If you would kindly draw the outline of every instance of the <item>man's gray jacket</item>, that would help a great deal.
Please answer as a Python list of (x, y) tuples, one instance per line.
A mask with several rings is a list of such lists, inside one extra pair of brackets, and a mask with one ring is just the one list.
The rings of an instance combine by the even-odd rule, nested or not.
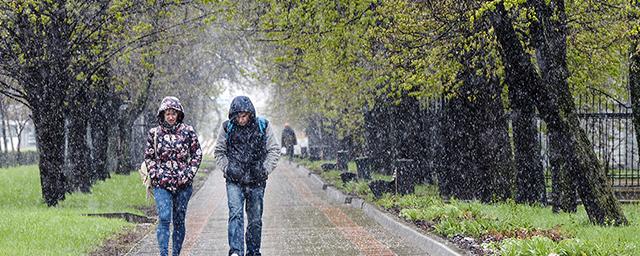
[[(263, 132), (259, 132), (259, 127), (253, 106), (250, 100), (244, 96), (240, 96), (235, 98), (232, 102), (229, 114), (229, 120), (224, 122), (219, 130), (214, 148), (214, 154), (217, 168), (223, 172), (224, 176), (228, 181), (244, 185), (258, 185), (267, 179), (269, 174), (272, 173), (277, 163), (280, 153), (280, 147), (271, 126), (267, 121), (267, 125)], [(236, 116), (241, 112), (247, 112), (251, 113), (251, 118), (248, 124), (241, 126), (235, 122)], [(229, 131), (229, 127), (234, 127)]]

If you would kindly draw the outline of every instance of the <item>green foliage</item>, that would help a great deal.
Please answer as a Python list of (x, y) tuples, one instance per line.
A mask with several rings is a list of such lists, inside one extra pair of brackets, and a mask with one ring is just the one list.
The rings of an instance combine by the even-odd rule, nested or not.
[(627, 100), (626, 86), (627, 74), (628, 41), (624, 34), (634, 22), (629, 22), (620, 10), (628, 1), (617, 1), (597, 2), (576, 1), (568, 2), (567, 10), (568, 15), (579, 17), (579, 21), (568, 23), (569, 34), (567, 40), (567, 59), (571, 74), (568, 81), (572, 86), (574, 96), (590, 92), (588, 88), (596, 88), (606, 92), (621, 100)]
[[(363, 107), (371, 107), (376, 97), (382, 96), (397, 100), (404, 92), (425, 102), (444, 94), (453, 98), (460, 83), (459, 74), (466, 65), (485, 75), (496, 75), (502, 79), (504, 75), (493, 32), (488, 20), (497, 4), (503, 4), (513, 20), (513, 25), (522, 44), (536, 63), (535, 49), (532, 45), (530, 31), (533, 23), (539, 21), (535, 10), (524, 0), (497, 0), (481, 2), (465, 1), (409, 1), (403, 0), (381, 1), (320, 1), (288, 2), (264, 0), (256, 4), (262, 12), (256, 17), (252, 11), (250, 15), (272, 47), (263, 57), (260, 73), (270, 79), (278, 95), (276, 101), (285, 101), (286, 113), (301, 120), (313, 114), (320, 114), (336, 124), (341, 135), (358, 133), (362, 128), (361, 112)], [(629, 37), (637, 34), (640, 8), (629, 1), (616, 0), (607, 2), (569, 1), (565, 3), (568, 17), (567, 54), (570, 87), (574, 95), (582, 95), (595, 88), (621, 99), (626, 99), (626, 80)], [(471, 66), (463, 63), (468, 60)]]
[(390, 209), (394, 207), (395, 203), (395, 196), (387, 193), (388, 194), (384, 194), (383, 197), (375, 201), (375, 204), (385, 209)]

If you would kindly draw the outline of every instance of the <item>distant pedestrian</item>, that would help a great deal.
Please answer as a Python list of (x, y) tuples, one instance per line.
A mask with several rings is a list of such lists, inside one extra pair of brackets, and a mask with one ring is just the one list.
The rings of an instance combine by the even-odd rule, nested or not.
[(170, 231), (169, 225), (173, 221), (172, 250), (174, 256), (179, 255), (181, 250), (185, 234), (185, 219), (188, 202), (192, 193), (192, 183), (202, 159), (202, 154), (197, 135), (193, 127), (183, 123), (184, 111), (177, 97), (164, 97), (157, 113), (159, 126), (153, 128), (148, 132), (146, 149), (144, 154), (145, 162), (147, 166), (156, 204), (159, 221), (156, 232), (159, 249), (162, 256), (168, 255), (168, 246)]
[[(267, 120), (256, 116), (255, 109), (249, 98), (245, 96), (239, 96), (234, 98), (231, 104), (228, 116), (229, 120), (225, 121), (219, 130), (214, 151), (217, 166), (224, 174), (226, 181), (227, 196), (229, 209), (228, 230), (229, 255), (242, 256), (260, 256), (263, 206), (264, 193), (268, 176), (274, 169), (278, 160), (280, 147)], [(244, 225), (244, 214), (245, 210), (248, 224), (245, 232)]]
[(290, 127), (288, 123), (285, 123), (284, 126), (281, 137), (281, 145), (286, 148), (286, 153), (289, 157), (289, 161), (293, 160), (294, 151), (294, 147), (297, 143), (296, 135), (294, 130)]

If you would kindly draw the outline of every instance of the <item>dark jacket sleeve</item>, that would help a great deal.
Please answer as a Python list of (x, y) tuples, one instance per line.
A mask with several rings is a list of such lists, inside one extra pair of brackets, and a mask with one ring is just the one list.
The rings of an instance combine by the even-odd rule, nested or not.
[(291, 133), (293, 145), (297, 145), (297, 140), (295, 132), (292, 130)]
[(283, 146), (287, 145), (284, 143), (286, 142), (285, 139), (286, 141), (287, 131), (285, 130), (283, 130), (281, 134), (281, 139), (280, 141), (282, 146)]

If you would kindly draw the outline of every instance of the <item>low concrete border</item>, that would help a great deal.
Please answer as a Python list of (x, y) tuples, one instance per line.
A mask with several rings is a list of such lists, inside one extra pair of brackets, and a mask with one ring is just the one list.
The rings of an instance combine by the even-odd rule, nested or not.
[(438, 237), (431, 237), (421, 233), (398, 220), (389, 216), (389, 214), (381, 211), (377, 207), (365, 202), (362, 205), (362, 209), (366, 215), (372, 218), (381, 225), (395, 233), (415, 245), (435, 255), (459, 256), (467, 254), (443, 239)]
[(323, 180), (317, 175), (311, 172), (309, 172), (308, 177), (309, 175), (310, 179), (314, 184), (315, 185), (322, 188), (323, 190), (326, 189), (326, 185), (327, 186)]
[(447, 241), (439, 237), (432, 237), (421, 233), (402, 221), (379, 209), (375, 206), (368, 203), (363, 199), (357, 197), (353, 197), (345, 195), (340, 191), (332, 186), (327, 184), (322, 178), (304, 167), (300, 165), (296, 168), (302, 172), (307, 173), (313, 183), (323, 189), (331, 201), (339, 203), (350, 204), (352, 207), (362, 209), (365, 214), (387, 229), (418, 247), (425, 250), (434, 255), (451, 256), (458, 256), (467, 255), (467, 253), (459, 249), (454, 245)]
[(336, 188), (332, 186), (328, 186), (327, 188), (326, 186), (325, 192), (327, 195), (335, 201), (339, 203), (347, 204), (347, 203), (351, 202), (351, 197), (349, 196), (344, 195), (343, 193)]

